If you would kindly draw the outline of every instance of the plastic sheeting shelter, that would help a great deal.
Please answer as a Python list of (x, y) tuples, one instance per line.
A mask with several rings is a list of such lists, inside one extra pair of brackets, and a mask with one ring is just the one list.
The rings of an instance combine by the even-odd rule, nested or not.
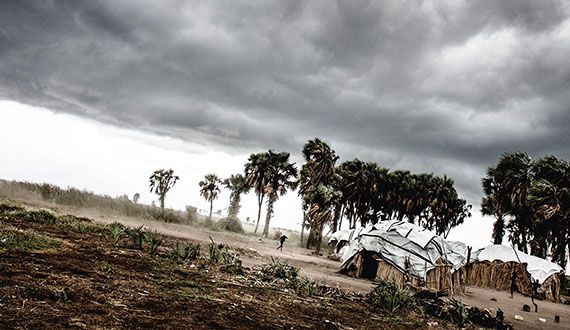
[(373, 226), (362, 229), (342, 254), (341, 259), (343, 263), (341, 267), (341, 272), (357, 277), (388, 280), (392, 277), (402, 284), (407, 282), (415, 286), (439, 290), (447, 290), (453, 293), (462, 292), (464, 285), (460, 273), (456, 271), (465, 265), (466, 261), (465, 255), (461, 251), (466, 250), (465, 246), (458, 242), (451, 244), (432, 232), (410, 223), (399, 221), (383, 221)]
[(540, 287), (538, 290), (539, 298), (558, 301), (560, 297), (560, 274), (563, 270), (559, 265), (538, 257), (529, 255), (520, 251), (516, 251), (511, 247), (500, 245), (490, 245), (473, 253), (470, 263), (465, 271), (468, 275), (466, 280), (467, 284), (483, 287), (488, 287), (503, 290), (510, 290), (511, 282), (511, 275), (514, 271), (516, 278), (515, 283), (518, 291), (526, 295), (532, 295), (531, 281), (538, 281)]

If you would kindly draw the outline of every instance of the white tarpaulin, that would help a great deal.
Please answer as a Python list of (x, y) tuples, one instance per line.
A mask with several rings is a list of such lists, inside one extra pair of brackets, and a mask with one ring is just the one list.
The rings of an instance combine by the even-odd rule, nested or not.
[(410, 223), (399, 221), (383, 221), (373, 226), (363, 229), (350, 243), (347, 249), (342, 252), (341, 259), (344, 267), (355, 255), (364, 250), (378, 253), (380, 257), (402, 271), (406, 271), (418, 277), (425, 279), (427, 272), (435, 268), (435, 262), (439, 259), (451, 261), (454, 271), (462, 267), (466, 261), (465, 255), (443, 239), (432, 232)]
[(523, 252), (517, 250), (516, 254), (512, 247), (501, 245), (490, 245), (473, 253), (472, 260), (475, 261), (487, 261), (491, 262), (497, 260), (504, 262), (519, 262), (518, 258), (520, 258), (520, 262), (527, 264), (527, 270), (530, 274), (533, 280), (538, 280), (541, 285), (545, 280), (552, 275), (560, 272), (563, 270), (559, 265), (538, 257), (529, 255)]

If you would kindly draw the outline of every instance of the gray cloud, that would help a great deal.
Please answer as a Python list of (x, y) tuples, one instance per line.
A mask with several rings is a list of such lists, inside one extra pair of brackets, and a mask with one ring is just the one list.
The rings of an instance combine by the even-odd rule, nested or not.
[(270, 148), (298, 151), (306, 139), (320, 136), (331, 142), (345, 160), (358, 156), (386, 166), (449, 174), (472, 203), (480, 199), (479, 177), (505, 151), (525, 150), (535, 156), (551, 154), (570, 159), (570, 56), (570, 9), (565, 1), (356, 1), (340, 2), (318, 1), (264, 2), (250, 1), (54, 1), (3, 1), (0, 5), (0, 97), (159, 134), (166, 134), (238, 153)]

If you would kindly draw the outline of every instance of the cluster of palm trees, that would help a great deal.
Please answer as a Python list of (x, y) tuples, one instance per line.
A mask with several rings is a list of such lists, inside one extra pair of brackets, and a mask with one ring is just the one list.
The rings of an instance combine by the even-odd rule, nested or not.
[(557, 262), (560, 266), (565, 267), (566, 259), (566, 252), (570, 243), (570, 162), (551, 156), (544, 157), (534, 161), (524, 152), (504, 153), (496, 165), (488, 168), (487, 174), (482, 180), (482, 185), (484, 192), (481, 205), (481, 212), (485, 215), (490, 215), (496, 218), (493, 230), (493, 242), (500, 245), (507, 230), (509, 232), (508, 240), (520, 250), (545, 259), (550, 254), (552, 262)]
[(213, 201), (217, 198), (220, 191), (220, 185), (222, 185), (230, 190), (230, 203), (228, 209), (228, 217), (237, 217), (240, 207), (241, 194), (248, 193), (252, 188), (257, 196), (258, 206), (258, 215), (254, 233), (258, 232), (261, 215), (261, 210), (265, 200), (267, 204), (266, 218), (263, 230), (262, 237), (268, 237), (270, 222), (273, 216), (274, 205), (277, 200), (286, 193), (288, 189), (294, 190), (296, 188), (298, 173), (294, 163), (289, 162), (290, 154), (287, 152), (275, 152), (271, 149), (266, 152), (251, 154), (244, 168), (244, 175), (240, 174), (233, 175), (222, 181), (216, 174), (206, 174), (204, 180), (199, 183), (201, 195), (210, 203), (210, 214), (208, 220), (211, 224)]
[(329, 225), (334, 232), (341, 227), (343, 219), (347, 220), (349, 228), (355, 228), (357, 224), (361, 226), (387, 219), (405, 220), (420, 225), (441, 235), (447, 236), (451, 228), (463, 223), (464, 219), (470, 216), (471, 206), (463, 199), (459, 198), (453, 180), (445, 176), (441, 177), (431, 174), (415, 174), (402, 170), (391, 171), (372, 162), (365, 162), (358, 159), (350, 160), (337, 165), (338, 157), (328, 144), (317, 138), (307, 142), (303, 149), (305, 163), (302, 167), (299, 183), (299, 193), (302, 197), (305, 214), (304, 224), (310, 229), (306, 247), (320, 247), (324, 225)]
[(266, 216), (262, 236), (267, 237), (276, 201), (289, 190), (294, 190), (299, 187), (298, 192), (302, 199), (304, 215), (302, 230), (309, 228), (307, 247), (319, 249), (326, 225), (334, 232), (341, 228), (343, 219), (347, 220), (349, 229), (388, 219), (397, 219), (412, 222), (446, 236), (451, 228), (460, 224), (469, 216), (471, 206), (458, 196), (453, 180), (445, 176), (441, 177), (431, 174), (414, 174), (407, 171), (391, 171), (372, 162), (366, 162), (356, 159), (337, 164), (339, 158), (331, 147), (319, 138), (308, 140), (302, 151), (305, 162), (302, 166), (300, 173), (290, 159), (290, 153), (270, 150), (250, 155), (244, 167), (244, 174), (233, 175), (223, 181), (214, 174), (209, 174), (200, 182), (201, 194), (210, 204), (210, 223), (212, 214), (213, 202), (218, 196), (221, 184), (231, 191), (228, 216), (237, 217), (240, 207), (241, 195), (252, 190), (256, 194), (258, 207), (257, 220), (254, 233), (258, 232), (263, 204), (266, 203)]

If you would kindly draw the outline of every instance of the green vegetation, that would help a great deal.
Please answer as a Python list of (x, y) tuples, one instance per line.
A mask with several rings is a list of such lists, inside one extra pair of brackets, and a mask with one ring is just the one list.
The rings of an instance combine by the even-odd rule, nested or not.
[(12, 226), (6, 225), (0, 223), (0, 251), (5, 250), (31, 251), (36, 250), (52, 249), (60, 246), (61, 242), (59, 241), (40, 234), (32, 230), (21, 230)]
[(220, 269), (226, 272), (234, 274), (243, 274), (244, 271), (241, 260), (238, 256), (236, 252), (230, 249), (227, 245), (214, 242), (210, 236), (211, 243), (208, 244), (209, 261), (214, 264), (219, 264), (221, 265)]
[(399, 285), (394, 279), (387, 281), (380, 281), (378, 285), (367, 295), (367, 300), (370, 304), (372, 306), (376, 308), (386, 308), (389, 312), (394, 313), (398, 311), (404, 311), (409, 310), (416, 306), (415, 292), (408, 287)]
[(198, 259), (200, 256), (200, 250), (201, 248), (199, 243), (187, 242), (182, 246), (178, 240), (175, 244), (169, 251), (168, 256), (171, 260), (181, 263), (186, 263), (186, 262)]
[(240, 203), (242, 194), (248, 193), (251, 188), (247, 183), (244, 176), (240, 174), (231, 175), (231, 176), (223, 181), (222, 183), (224, 187), (230, 190), (230, 201), (228, 209), (228, 218), (234, 217), (237, 218), (239, 211), (241, 207)]
[(289, 163), (290, 153), (286, 152), (281, 152), (277, 153), (272, 150), (268, 150), (267, 152), (252, 154), (249, 158), (244, 168), (246, 181), (255, 191), (258, 197), (258, 218), (255, 230), (256, 234), (259, 225), (261, 206), (266, 195), (268, 196), (266, 218), (262, 236), (268, 238), (269, 227), (271, 219), (273, 215), (274, 205), (278, 198), (286, 193), (288, 189), (292, 190), (296, 189), (297, 183), (298, 171), (294, 164)]
[(240, 220), (237, 217), (233, 216), (229, 216), (227, 217), (219, 220), (215, 225), (215, 229), (225, 230), (231, 232), (244, 234), (244, 230)]
[(570, 162), (551, 156), (544, 157), (534, 161), (524, 152), (516, 152), (503, 154), (496, 165), (488, 168), (487, 174), (482, 180), (482, 185), (484, 192), (481, 205), (481, 213), (496, 217), (492, 239), (497, 244), (501, 244), (506, 231), (509, 232), (508, 240), (521, 251), (543, 258), (551, 254), (551, 260), (565, 269), (567, 253), (570, 253), (569, 241), (570, 233), (570, 169)]
[(108, 235), (110, 238), (114, 246), (118, 246), (119, 241), (126, 235), (126, 227), (120, 223), (116, 222), (113, 223), (107, 226), (108, 230)]
[(146, 233), (145, 233), (143, 224), (140, 227), (134, 228), (127, 227), (126, 232), (126, 233), (130, 239), (131, 239), (133, 248), (141, 250), (143, 249), (143, 243), (145, 240)]
[(204, 180), (199, 182), (200, 190), (200, 195), (204, 197), (210, 204), (209, 216), (207, 221), (207, 226), (211, 226), (212, 224), (213, 201), (218, 198), (220, 191), (219, 185), (222, 181), (214, 174), (206, 174)]
[(160, 169), (153, 172), (149, 179), (150, 192), (153, 192), (158, 195), (159, 199), (160, 205), (161, 210), (164, 211), (165, 200), (167, 192), (174, 186), (179, 179), (179, 177), (175, 175), (173, 169), (166, 170)]
[(157, 250), (163, 242), (164, 240), (163, 236), (156, 230), (152, 231), (148, 230), (144, 233), (144, 239), (148, 246), (148, 250), (149, 254), (154, 255), (156, 254)]
[(14, 198), (32, 202), (39, 201), (55, 204), (81, 208), (93, 208), (102, 212), (109, 211), (130, 217), (135, 217), (153, 220), (185, 224), (195, 222), (199, 217), (196, 212), (189, 214), (186, 212), (177, 211), (169, 209), (162, 210), (157, 207), (142, 204), (138, 204), (131, 200), (125, 195), (114, 198), (109, 196), (98, 195), (88, 191), (71, 188), (61, 188), (57, 186), (45, 183), (39, 184), (26, 182), (8, 181), (0, 179), (0, 196), (9, 200)]

